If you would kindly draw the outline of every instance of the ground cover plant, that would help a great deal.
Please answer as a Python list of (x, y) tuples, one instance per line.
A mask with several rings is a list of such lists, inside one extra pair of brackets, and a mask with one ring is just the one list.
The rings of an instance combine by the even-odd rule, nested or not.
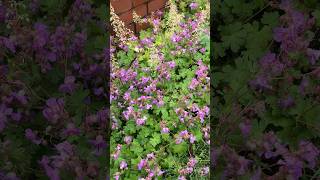
[(105, 179), (107, 175), (106, 135), (106, 128), (108, 113), (106, 109), (108, 103), (106, 78), (108, 75), (106, 65), (109, 51), (105, 48), (108, 41), (104, 23), (107, 18), (106, 13), (106, 5), (104, 1), (94, 0), (35, 0), (17, 1), (5, 0), (0, 2), (0, 155), (0, 179), (4, 180), (23, 179), (49, 179), (53, 180), (66, 179)]
[(209, 74), (209, 59), (210, 47), (209, 24), (209, 2), (202, 0), (197, 1), (183, 1), (185, 9), (178, 9), (180, 1), (170, 1), (165, 13), (157, 12), (150, 19), (139, 19), (135, 21), (149, 22), (153, 26), (149, 30), (141, 32), (138, 37), (131, 34), (123, 26), (117, 17), (111, 12), (115, 35), (111, 41), (112, 70), (111, 79), (111, 107), (112, 131), (110, 140), (111, 150), (111, 175), (116, 179), (209, 179), (209, 133), (210, 129), (209, 122), (209, 101), (210, 97), (209, 90), (210, 81)]
[(214, 60), (212, 86), (212, 118), (213, 148), (211, 152), (211, 160), (215, 169), (210, 173), (214, 179), (228, 179), (233, 178), (250, 179), (319, 179), (320, 175), (319, 157), (320, 137), (319, 73), (320, 41), (319, 37), (320, 20), (319, 1), (311, 0), (304, 1), (274, 0), (270, 1), (258, 0), (254, 1), (238, 0), (216, 0), (213, 5), (213, 24), (214, 28), (212, 43)]

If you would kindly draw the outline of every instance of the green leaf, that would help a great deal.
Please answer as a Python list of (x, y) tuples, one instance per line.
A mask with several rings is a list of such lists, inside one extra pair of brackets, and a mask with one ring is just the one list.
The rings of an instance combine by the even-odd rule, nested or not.
[(178, 154), (182, 154), (186, 152), (188, 148), (188, 146), (186, 142), (182, 142), (181, 144), (174, 144), (172, 147), (174, 153)]
[(315, 16), (316, 21), (316, 25), (319, 26), (320, 26), (320, 10), (316, 9), (318, 10), (315, 10), (313, 13), (314, 18)]
[(269, 26), (274, 27), (278, 25), (279, 21), (279, 16), (280, 16), (278, 12), (265, 12), (261, 20), (261, 24), (262, 23), (266, 25), (271, 25)]
[(154, 147), (160, 143), (161, 142), (161, 138), (160, 134), (156, 133), (154, 133), (152, 138), (151, 138), (150, 142)]
[(135, 140), (134, 139), (131, 145), (130, 150), (136, 154), (136, 155), (140, 155), (141, 152), (143, 152), (143, 149), (139, 143)]
[(233, 52), (237, 52), (240, 48), (245, 43), (245, 39), (247, 35), (246, 31), (243, 28), (241, 24), (242, 23), (236, 22), (238, 23), (231, 24), (219, 29), (222, 35), (223, 46), (228, 48), (229, 47)]
[(101, 20), (106, 20), (108, 18), (107, 9), (107, 8), (105, 4), (101, 5), (100, 6), (100, 7), (96, 9), (96, 12), (98, 16)]
[(134, 122), (132, 121), (128, 121), (126, 126), (124, 128), (124, 132), (127, 134), (132, 134), (136, 132), (136, 126)]
[(162, 117), (164, 119), (168, 119), (169, 115), (168, 117), (168, 111), (165, 109), (161, 109)]
[(82, 113), (86, 105), (84, 103), (84, 99), (89, 95), (89, 91), (88, 90), (78, 89), (78, 90), (74, 92), (71, 96), (67, 97), (67, 101), (68, 107), (67, 105), (68, 111), (73, 112), (73, 113), (78, 112)]

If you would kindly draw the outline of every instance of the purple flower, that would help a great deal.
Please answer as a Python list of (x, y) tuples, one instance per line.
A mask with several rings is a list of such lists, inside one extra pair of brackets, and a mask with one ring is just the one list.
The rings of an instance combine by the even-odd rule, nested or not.
[(100, 88), (94, 88), (94, 93), (97, 97), (98, 96), (102, 95), (104, 91), (103, 87), (98, 87)]
[(0, 37), (0, 46), (3, 46), (8, 49), (13, 53), (17, 52), (16, 51), (16, 45), (12, 39), (5, 37)]
[(120, 165), (120, 169), (124, 169), (127, 168), (127, 163), (125, 161), (121, 161)]
[[(120, 178), (120, 172), (116, 172), (114, 176), (115, 180), (119, 180)], [(106, 178), (106, 180), (110, 179), (108, 178)]]
[(286, 38), (288, 33), (288, 28), (276, 27), (275, 29), (274, 27), (273, 33), (273, 37), (276, 42), (281, 42), (285, 39), (283, 38)]
[(181, 131), (179, 135), (181, 137), (186, 139), (189, 138), (189, 134), (187, 130), (183, 130), (185, 131)]
[(76, 33), (73, 38), (72, 43), (69, 49), (68, 56), (69, 57), (71, 57), (77, 54), (77, 53), (81, 53), (85, 45), (85, 44), (87, 37), (85, 33), (83, 32), (81, 33)]
[(175, 34), (173, 34), (171, 38), (171, 40), (173, 43), (177, 43), (181, 41), (182, 39), (182, 37)]
[(276, 54), (268, 52), (265, 56), (263, 56), (260, 61), (261, 68), (262, 68), (264, 72), (271, 73), (273, 75), (278, 75), (283, 71), (285, 67), (284, 64), (282, 64), (276, 56)]
[(200, 172), (201, 175), (204, 176), (208, 175), (209, 173), (209, 167), (203, 167)]
[(49, 35), (48, 27), (44, 24), (40, 23), (36, 23), (34, 26), (35, 32), (33, 43), (33, 47), (36, 51), (42, 49), (49, 41), (50, 33)]
[(124, 140), (126, 144), (130, 144), (132, 141), (133, 137), (131, 136), (125, 136)]
[(22, 116), (21, 112), (14, 112), (11, 114), (11, 118), (15, 121), (17, 121), (17, 122), (21, 120)]
[(224, 174), (227, 176), (240, 176), (246, 173), (247, 170), (249, 166), (250, 161), (246, 159), (242, 156), (239, 156), (234, 150), (227, 146), (224, 146), (222, 151), (225, 155), (227, 164), (225, 170)]
[(302, 176), (303, 162), (301, 161), (296, 157), (292, 155), (286, 155), (284, 158), (284, 160), (280, 160), (278, 163), (279, 165), (283, 165), (283, 168), (287, 171), (288, 171), (291, 176), (298, 180), (300, 176), (301, 177)]
[(154, 26), (156, 27), (160, 25), (160, 19), (157, 18), (152, 20)]
[(286, 97), (288, 98), (282, 99), (279, 101), (279, 106), (284, 109), (290, 108), (291, 107), (295, 105), (294, 99), (290, 96)]
[(156, 174), (159, 176), (160, 176), (166, 172), (159, 169), (158, 173)]
[(201, 60), (199, 60), (198, 63), (199, 66), (195, 74), (196, 74), (199, 79), (207, 77), (207, 73), (208, 67), (203, 64)]
[(51, 98), (46, 101), (46, 107), (43, 111), (43, 114), (46, 119), (50, 122), (55, 124), (60, 119), (64, 116), (65, 113), (64, 108), (64, 102), (62, 98), (57, 99), (55, 98)]
[(308, 79), (304, 78), (303, 78), (299, 86), (299, 90), (300, 94), (305, 95), (306, 92), (305, 91), (309, 84), (309, 83)]
[(206, 52), (206, 48), (202, 48), (201, 47), (200, 52), (204, 54)]
[(312, 169), (316, 166), (317, 160), (318, 159), (320, 154), (320, 150), (310, 142), (306, 141), (301, 141), (299, 144), (299, 149), (298, 154), (302, 159), (308, 163), (308, 167)]
[(196, 9), (198, 6), (198, 4), (194, 2), (192, 2), (189, 6), (191, 9), (192, 10)]
[(29, 5), (29, 10), (30, 8), (31, 12), (35, 13), (39, 8), (40, 4), (38, 0), (32, 0)]
[(170, 129), (169, 131), (169, 128), (165, 127), (163, 127), (161, 131), (161, 133), (165, 134), (169, 133)]
[(66, 46), (65, 42), (67, 38), (68, 34), (69, 36), (68, 32), (67, 28), (66, 28), (62, 26), (58, 26), (56, 29), (56, 30), (50, 37), (50, 43), (54, 53), (58, 55), (58, 57), (62, 57), (63, 55), (66, 51)]
[(259, 75), (260, 76), (256, 77), (256, 79), (250, 81), (249, 84), (254, 90), (263, 91), (268, 90), (273, 88), (269, 85), (268, 80), (265, 76)]
[(61, 143), (60, 143), (55, 146), (59, 153), (61, 158), (64, 159), (68, 158), (74, 154), (74, 149), (73, 145), (66, 141), (65, 141)]
[(147, 154), (147, 158), (150, 159), (148, 160), (155, 159), (155, 157), (154, 153), (149, 153), (151, 154)]
[(167, 62), (170, 68), (173, 69), (176, 65), (175, 61), (169, 61), (171, 62)]
[(309, 60), (310, 64), (314, 65), (319, 58), (320, 56), (320, 50), (317, 50), (309, 48), (307, 50), (307, 55), (309, 58)]
[(64, 82), (64, 84), (61, 84), (59, 88), (59, 92), (60, 91), (64, 93), (69, 93), (69, 94), (73, 93), (76, 88), (75, 80), (76, 80), (74, 76), (66, 76)]
[(72, 123), (68, 123), (67, 128), (65, 129), (63, 133), (64, 133), (64, 135), (68, 136), (79, 135), (80, 133), (80, 129), (79, 129)]
[(12, 98), (18, 102), (23, 105), (27, 105), (28, 101), (26, 96), (25, 96), (23, 91), (21, 91), (17, 93), (15, 92), (11, 93)]
[(39, 162), (41, 166), (45, 169), (46, 174), (50, 179), (51, 180), (60, 180), (59, 171), (57, 168), (51, 166), (49, 163), (50, 160), (49, 159), (47, 156), (43, 156), (40, 162)]
[(144, 45), (151, 45), (152, 44), (152, 40), (149, 38), (145, 38), (141, 40), (141, 44)]
[(97, 115), (97, 119), (100, 126), (104, 126), (107, 122), (107, 119), (109, 115), (109, 110), (107, 109), (103, 109), (99, 111), (98, 111)]
[(13, 110), (10, 108), (9, 108), (4, 104), (0, 104), (0, 132), (2, 132), (6, 126), (7, 120), (8, 120), (8, 116), (10, 116), (11, 115)]
[(136, 119), (136, 124), (139, 126), (143, 125), (143, 123), (144, 125), (147, 118), (145, 117), (142, 118), (140, 118)]
[(150, 176), (150, 178), (154, 176), (154, 172), (152, 171), (150, 171), (148, 175), (149, 178)]
[(252, 125), (249, 119), (245, 120), (245, 121), (240, 123), (239, 126), (240, 129), (242, 134), (244, 135), (242, 136), (248, 136), (250, 133), (252, 126)]
[(195, 142), (196, 138), (195, 136), (191, 134), (189, 139), (190, 143), (194, 144), (193, 143)]
[(204, 117), (205, 119), (206, 113), (202, 110), (201, 110), (197, 112), (197, 116), (200, 118), (200, 122), (203, 123), (204, 121)]
[(139, 163), (138, 164), (138, 170), (141, 170), (143, 167), (147, 165), (147, 161), (145, 159), (141, 159)]
[(70, 22), (68, 23), (73, 24), (79, 24), (81, 25), (86, 23), (91, 17), (93, 13), (91, 7), (91, 6), (87, 1), (81, 0), (75, 0), (73, 4), (71, 10), (68, 15)]
[(189, 84), (189, 88), (193, 90), (199, 85), (199, 81), (195, 78), (193, 78), (190, 85)]
[(198, 161), (194, 158), (190, 158), (187, 164), (189, 167), (194, 167)]
[(95, 148), (95, 154), (98, 156), (102, 155), (104, 150), (107, 146), (107, 145), (103, 137), (104, 136), (98, 135), (95, 140), (90, 140), (90, 142)]
[(177, 137), (175, 141), (176, 144), (181, 144), (183, 140), (181, 137)]
[(6, 7), (4, 5), (0, 5), (0, 23), (1, 23), (5, 22), (6, 18)]
[(35, 144), (39, 145), (41, 143), (41, 139), (38, 137), (37, 136), (32, 130), (28, 128), (28, 129), (25, 130), (25, 137), (29, 140)]

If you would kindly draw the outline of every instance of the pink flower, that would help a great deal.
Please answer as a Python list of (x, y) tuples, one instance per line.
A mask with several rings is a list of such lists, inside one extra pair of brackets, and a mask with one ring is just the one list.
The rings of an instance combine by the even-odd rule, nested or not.
[(182, 37), (175, 34), (173, 34), (171, 38), (172, 42), (177, 43), (181, 41), (182, 39)]
[(130, 92), (126, 92), (123, 97), (125, 97), (123, 98), (127, 101), (129, 101), (131, 97)]
[(116, 172), (114, 176), (115, 179), (118, 180), (120, 179), (120, 172)]
[(194, 2), (192, 2), (189, 6), (191, 9), (192, 10), (196, 9), (198, 6), (198, 4)]
[(168, 63), (169, 66), (172, 70), (176, 65), (175, 61), (171, 61), (169, 62)]
[(144, 125), (147, 118), (145, 117), (141, 118), (139, 118), (136, 120), (136, 124), (139, 126)]
[(155, 158), (154, 153), (149, 153), (151, 154), (147, 154), (147, 158), (150, 159), (154, 159)]
[(132, 140), (132, 136), (125, 136), (124, 140), (126, 144), (130, 144)]
[(158, 19), (153, 19), (153, 24), (155, 27), (159, 26), (160, 22), (160, 20)]
[(204, 54), (206, 52), (206, 48), (202, 48), (201, 47), (200, 52)]
[(159, 170), (157, 174), (159, 176), (161, 176), (164, 172), (165, 171)]
[(146, 165), (147, 161), (145, 159), (141, 159), (138, 165), (138, 170), (140, 170)]
[(181, 137), (185, 139), (189, 138), (189, 134), (187, 130), (183, 130), (185, 131), (181, 131), (179, 135)]
[(196, 165), (197, 161), (195, 158), (190, 158), (188, 163), (186, 164), (190, 167), (194, 167)]
[(169, 131), (169, 128), (165, 127), (163, 127), (161, 131), (161, 133), (165, 134), (169, 133), (170, 129)]
[(200, 112), (199, 110), (197, 114), (200, 119), (200, 122), (203, 123), (204, 122), (205, 112), (204, 113), (201, 109)]
[(195, 136), (194, 137), (191, 133), (190, 138), (189, 140), (191, 141), (189, 142), (193, 144), (194, 143), (196, 139)]
[(145, 108), (147, 109), (151, 109), (152, 107), (152, 105), (151, 104), (147, 104)]
[(120, 169), (124, 169), (127, 168), (127, 163), (125, 161), (121, 161), (120, 165)]
[(200, 172), (200, 174), (204, 176), (208, 174), (209, 172), (209, 167), (203, 167)]
[(203, 109), (203, 111), (207, 114), (205, 115), (209, 115), (210, 110), (206, 105)]
[(198, 80), (195, 78), (193, 78), (190, 85), (189, 86), (190, 89), (194, 90), (199, 84)]
[(181, 137), (177, 137), (179, 138), (176, 138), (175, 143), (178, 144), (182, 143), (183, 139)]
[(148, 177), (153, 177), (154, 176), (154, 172), (152, 170), (148, 175)]

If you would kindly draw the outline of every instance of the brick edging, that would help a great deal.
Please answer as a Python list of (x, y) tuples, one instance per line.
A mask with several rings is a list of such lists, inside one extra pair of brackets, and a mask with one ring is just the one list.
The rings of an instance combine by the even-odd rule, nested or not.
[(163, 10), (166, 4), (167, 0), (110, 0), (111, 4), (114, 8), (115, 12), (128, 28), (132, 30), (136, 34), (142, 30), (147, 28), (150, 26), (146, 23), (142, 24), (137, 24), (133, 22), (133, 17), (132, 12), (135, 11), (139, 16), (144, 17), (151, 15), (151, 13), (156, 11), (159, 10)]

